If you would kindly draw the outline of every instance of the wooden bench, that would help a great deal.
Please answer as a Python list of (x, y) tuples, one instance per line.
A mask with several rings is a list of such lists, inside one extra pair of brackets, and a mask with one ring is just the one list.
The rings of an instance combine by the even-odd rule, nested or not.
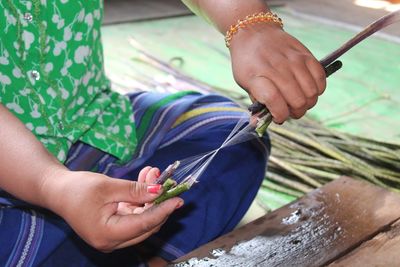
[(343, 177), (316, 190), (294, 202), (283, 207), (225, 235), (197, 249), (176, 261), (173, 265), (184, 266), (323, 266), (400, 266), (400, 195), (361, 181)]

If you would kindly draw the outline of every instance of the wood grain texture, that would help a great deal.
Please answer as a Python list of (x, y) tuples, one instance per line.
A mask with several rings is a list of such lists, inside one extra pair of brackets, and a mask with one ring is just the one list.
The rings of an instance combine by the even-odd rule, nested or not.
[(373, 267), (381, 266), (383, 267), (400, 266), (400, 221), (398, 221), (385, 231), (380, 233), (372, 239), (367, 241), (351, 252), (329, 265), (329, 267), (343, 267), (347, 266), (358, 267), (375, 266)]
[[(181, 266), (226, 266), (319, 266), (327, 264), (333, 261), (372, 237), (389, 225), (400, 218), (400, 197), (396, 194), (364, 182), (347, 178), (341, 178), (322, 187), (293, 203), (288, 205), (207, 244), (176, 261)], [(224, 254), (218, 257), (212, 257), (217, 254)]]

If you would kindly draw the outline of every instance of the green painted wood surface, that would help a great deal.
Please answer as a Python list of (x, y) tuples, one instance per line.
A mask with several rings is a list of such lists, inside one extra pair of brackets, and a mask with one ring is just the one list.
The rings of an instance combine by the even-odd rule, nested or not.
[[(342, 131), (375, 139), (393, 142), (400, 142), (400, 44), (387, 41), (373, 36), (365, 41), (341, 58), (344, 63), (344, 68), (329, 79), (327, 90), (318, 103), (308, 114), (328, 126)], [(138, 53), (133, 49), (128, 40), (133, 38), (153, 55), (166, 61), (177, 57), (183, 59), (183, 64), (179, 68), (186, 73), (215, 86), (230, 89), (240, 94), (245, 94), (236, 84), (232, 77), (228, 52), (224, 45), (223, 36), (197, 17), (188, 16), (178, 18), (166, 19), (108, 26), (103, 27), (103, 36), (106, 60), (106, 70), (113, 81), (117, 90), (124, 92), (137, 86), (136, 81), (146, 76), (154, 77), (161, 74), (152, 68), (137, 61)], [(326, 25), (294, 16), (285, 9), (277, 9), (285, 23), (285, 29), (301, 41), (320, 59), (353, 36), (355, 32), (330, 25)], [(282, 204), (288, 202), (290, 198), (286, 196), (281, 198)], [(274, 201), (271, 206), (278, 207)]]
[[(327, 90), (315, 108), (311, 110), (310, 115), (331, 127), (337, 128), (343, 131), (388, 141), (400, 142), (400, 120), (398, 119), (400, 98), (400, 45), (384, 40), (372, 37), (359, 45), (342, 58), (345, 67), (329, 79)], [(235, 83), (232, 78), (228, 54), (221, 35), (197, 17), (189, 16), (185, 17), (109, 26), (103, 28), (107, 70), (113, 77), (121, 71), (131, 74), (133, 66), (145, 74), (152, 75), (153, 71), (143, 67), (140, 63), (132, 63), (132, 59), (137, 55), (129, 45), (128, 38), (133, 37), (154, 55), (166, 60), (176, 57), (184, 59), (182, 70), (191, 75), (214, 85), (242, 92)], [(323, 57), (351, 37), (355, 33), (340, 28), (300, 19), (280, 9), (280, 12), (285, 22), (285, 29), (307, 45), (317, 58)]]

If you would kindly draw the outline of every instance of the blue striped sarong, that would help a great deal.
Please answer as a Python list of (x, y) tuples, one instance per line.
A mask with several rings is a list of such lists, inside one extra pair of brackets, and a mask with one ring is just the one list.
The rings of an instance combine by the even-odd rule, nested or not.
[[(149, 165), (163, 169), (176, 160), (183, 159), (216, 149), (221, 145), (245, 111), (228, 99), (217, 95), (203, 95), (193, 92), (181, 92), (173, 95), (156, 93), (141, 92), (130, 95), (137, 128), (138, 144), (134, 159), (121, 166), (116, 158), (97, 149), (80, 142), (76, 143), (71, 149), (65, 164), (70, 170), (89, 170), (99, 172), (115, 178), (135, 180), (142, 168)], [(263, 179), (270, 147), (268, 138), (255, 139), (222, 149), (208, 167), (198, 183), (181, 196), (185, 201), (185, 205), (171, 216), (159, 232), (143, 243), (149, 251), (168, 260), (173, 260), (233, 229), (242, 218), (254, 198)], [(139, 266), (144, 265), (136, 246), (106, 254), (96, 251), (79, 238), (62, 219), (46, 210), (27, 204), (1, 192), (0, 197), (0, 265), (4, 266)]]

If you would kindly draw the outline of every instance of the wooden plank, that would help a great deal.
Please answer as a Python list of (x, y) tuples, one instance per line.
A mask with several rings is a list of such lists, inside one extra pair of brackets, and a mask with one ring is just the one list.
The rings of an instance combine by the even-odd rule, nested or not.
[[(104, 22), (105, 25), (128, 22), (138, 21), (150, 19), (158, 19), (162, 18), (189, 15), (193, 13), (179, 0), (104, 0), (105, 11)], [(267, 0), (270, 7), (282, 6), (288, 0)]]
[(186, 15), (191, 13), (181, 1), (177, 0), (105, 0), (104, 2), (105, 9), (104, 24), (111, 24), (134, 21), (142, 20), (147, 19), (154, 19), (173, 16), (177, 16)]
[(216, 240), (201, 247), (176, 261), (181, 266), (274, 266), (278, 265), (287, 266), (319, 266), (327, 264), (356, 247), (363, 241), (367, 240), (395, 221), (400, 218), (400, 197), (396, 194), (362, 181), (355, 180), (348, 178), (341, 178), (322, 187), (295, 202), (275, 211)]
[(395, 222), (387, 231), (380, 233), (372, 239), (365, 242), (359, 247), (354, 250), (350, 253), (337, 260), (328, 266), (333, 267), (341, 267), (350, 266), (354, 267), (375, 266), (399, 266), (400, 262), (400, 221)]

